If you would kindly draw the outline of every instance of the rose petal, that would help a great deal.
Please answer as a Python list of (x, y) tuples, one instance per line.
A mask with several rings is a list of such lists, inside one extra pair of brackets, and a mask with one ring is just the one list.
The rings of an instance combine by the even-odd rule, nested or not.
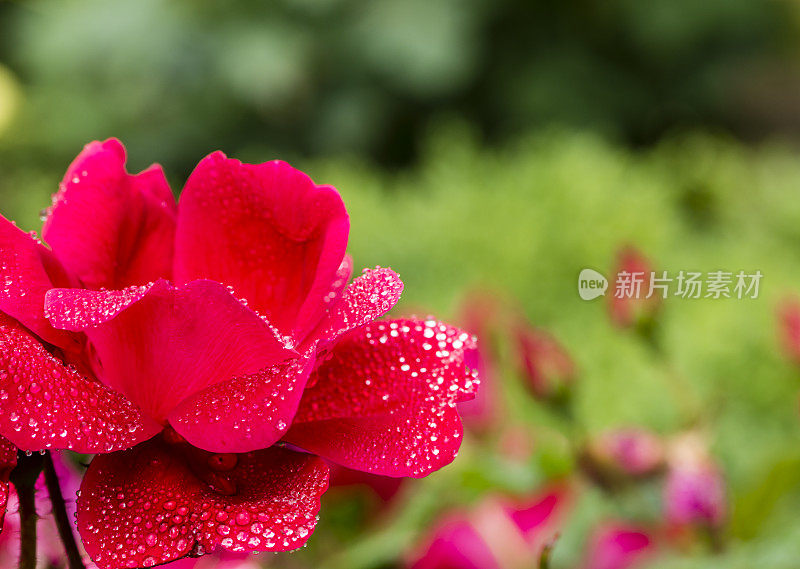
[(17, 448), (9, 441), (0, 436), (0, 533), (2, 533), (4, 518), (9, 495), (9, 488), (8, 483), (11, 472), (15, 467), (17, 462)]
[(474, 348), (474, 339), (460, 330), (435, 321), (397, 320), (374, 322), (349, 333), (332, 349), (330, 358), (312, 376), (313, 387), (307, 388), (294, 422), (285, 438), (292, 444), (350, 468), (390, 476), (422, 477), (452, 461), (460, 445), (462, 428), (455, 404), (474, 395), (477, 385), (476, 374), (465, 365), (465, 352)]
[(331, 285), (328, 294), (324, 297), (324, 301), (329, 310), (338, 302), (349, 281), (352, 276), (354, 266), (352, 257), (346, 253), (336, 273), (334, 280)]
[(403, 283), (395, 272), (387, 268), (377, 268), (373, 270), (364, 269), (363, 273), (345, 288), (340, 300), (333, 306), (329, 314), (325, 317), (316, 331), (310, 337), (325, 342), (330, 342), (346, 332), (373, 321), (393, 308), (398, 302), (403, 289)]
[(134, 284), (142, 284), (171, 275), (176, 212), (176, 204), (161, 167), (154, 165), (137, 175), (127, 174), (125, 167), (125, 149), (117, 139), (89, 143), (67, 170), (43, 228), (43, 237), (63, 264), (89, 288), (121, 288)]
[(151, 285), (116, 291), (90, 291), (75, 289), (55, 289), (47, 293), (44, 309), (53, 324), (62, 327), (85, 332), (96, 354), (95, 371), (103, 382), (124, 394), (157, 421), (164, 422), (171, 411), (184, 399), (212, 385), (239, 376), (249, 375), (276, 364), (293, 355), (269, 324), (235, 299), (223, 285), (210, 281), (194, 281), (176, 288), (164, 280)]
[(305, 357), (295, 359), (250, 375), (235, 378), (212, 386), (186, 399), (172, 411), (168, 419), (171, 426), (194, 446), (213, 452), (242, 453), (269, 447), (280, 439), (286, 431), (298, 407), (305, 385), (315, 360), (309, 354)]
[(217, 151), (201, 161), (187, 182), (180, 199), (176, 243), (175, 278), (179, 283), (201, 278), (208, 278), (233, 287), (239, 297), (244, 298), (253, 309), (264, 315), (285, 334), (300, 339), (321, 319), (326, 306), (325, 301), (344, 256), (349, 230), (349, 221), (339, 194), (332, 187), (315, 185), (309, 177), (285, 163), (278, 161), (255, 165), (244, 164)]
[(4, 217), (0, 216), (0, 275), (2, 287), (0, 291), (0, 310), (19, 321), (45, 341), (69, 350), (75, 350), (80, 341), (72, 335), (63, 331), (54, 329), (43, 314), (44, 294), (55, 286), (63, 287), (75, 284), (69, 277), (50, 251), (30, 235), (22, 231)]
[(22, 450), (36, 451), (50, 448), (67, 449), (85, 453), (107, 452), (128, 448), (151, 437), (161, 428), (142, 415), (141, 411), (121, 395), (99, 383), (82, 375), (46, 350), (43, 345), (18, 323), (4, 315), (0, 315), (0, 410), (0, 433)]
[(316, 457), (274, 447), (260, 452), (237, 455), (212, 455), (167, 444), (159, 438), (128, 451), (96, 456), (85, 476), (78, 501), (78, 528), (87, 551), (100, 569), (114, 569), (126, 567), (148, 567), (178, 559), (187, 555), (213, 551), (218, 547), (238, 551), (282, 551), (295, 549), (303, 545), (315, 527), (321, 497), (328, 485), (327, 467)]

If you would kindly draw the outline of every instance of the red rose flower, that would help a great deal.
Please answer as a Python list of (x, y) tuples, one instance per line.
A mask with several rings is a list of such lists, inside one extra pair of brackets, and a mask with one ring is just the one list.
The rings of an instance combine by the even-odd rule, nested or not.
[(97, 453), (82, 482), (77, 524), (87, 551), (101, 569), (150, 566), (222, 548), (237, 551), (279, 551), (301, 547), (312, 531), (329, 476), (323, 458), (346, 467), (389, 476), (424, 476), (454, 459), (463, 433), (455, 404), (474, 395), (477, 383), (464, 358), (475, 342), (470, 335), (433, 320), (374, 321), (394, 306), (403, 288), (399, 277), (389, 269), (369, 270), (348, 285), (353, 263), (345, 254), (350, 222), (339, 194), (280, 161), (251, 166), (215, 153), (202, 160), (186, 183), (177, 209), (158, 166), (133, 177), (124, 171), (124, 150), (118, 141), (90, 144), (70, 169), (42, 233), (52, 252), (7, 224), (16, 242), (0, 241), (4, 264), (22, 268), (3, 272), (17, 294), (4, 297), (3, 357), (10, 373), (0, 380), (1, 433), (22, 449), (65, 448)]

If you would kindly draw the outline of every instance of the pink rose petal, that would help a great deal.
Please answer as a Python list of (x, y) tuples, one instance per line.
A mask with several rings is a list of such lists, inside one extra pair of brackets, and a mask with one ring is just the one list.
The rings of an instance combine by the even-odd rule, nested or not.
[(83, 375), (46, 350), (42, 344), (14, 320), (0, 314), (0, 412), (0, 433), (22, 450), (67, 449), (85, 453), (106, 452), (128, 448), (155, 435), (161, 428), (144, 416), (137, 407), (120, 394)]
[(313, 386), (307, 389), (286, 440), (302, 448), (349, 468), (390, 476), (421, 477), (453, 461), (461, 443), (462, 429), (455, 403), (474, 396), (477, 385), (475, 374), (465, 363), (465, 353), (474, 347), (473, 338), (460, 330), (435, 321), (396, 320), (374, 322), (345, 335), (331, 351), (330, 358), (314, 373)]
[(195, 281), (179, 287), (160, 281), (146, 287), (132, 287), (123, 291), (51, 290), (46, 296), (46, 312), (52, 323), (74, 330), (84, 330), (96, 355), (94, 369), (102, 381), (127, 396), (154, 419), (163, 423), (172, 410), (183, 400), (213, 385), (235, 377), (253, 374), (295, 355), (282, 341), (271, 326), (234, 298), (224, 286), (211, 281)]
[(228, 285), (255, 310), (264, 315), (285, 334), (300, 339), (320, 320), (326, 307), (325, 299), (330, 291), (344, 257), (349, 230), (349, 220), (339, 194), (332, 187), (315, 185), (309, 177), (284, 162), (276, 161), (256, 165), (244, 164), (217, 151), (201, 161), (187, 182), (180, 199), (176, 243), (175, 278), (180, 283), (202, 278), (208, 278)]
[(68, 169), (43, 227), (43, 236), (61, 262), (89, 288), (121, 288), (171, 276), (176, 210), (175, 201), (161, 167), (154, 165), (137, 175), (128, 174), (125, 169), (125, 149), (117, 139), (89, 143)]

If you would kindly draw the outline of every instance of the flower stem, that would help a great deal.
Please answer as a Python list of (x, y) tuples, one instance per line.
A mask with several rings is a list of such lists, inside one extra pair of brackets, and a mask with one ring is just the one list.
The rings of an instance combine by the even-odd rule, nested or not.
[(37, 561), (37, 524), (38, 518), (35, 502), (35, 484), (41, 472), (43, 463), (43, 456), (37, 453), (29, 455), (21, 451), (19, 451), (17, 465), (10, 475), (18, 497), (20, 521), (20, 546), (19, 569), (36, 569)]
[(45, 454), (44, 463), (44, 468), (45, 482), (53, 509), (53, 513), (60, 538), (65, 549), (69, 569), (85, 569), (85, 565), (76, 542), (75, 538), (66, 509), (65, 501), (61, 489), (51, 454), (49, 452)]

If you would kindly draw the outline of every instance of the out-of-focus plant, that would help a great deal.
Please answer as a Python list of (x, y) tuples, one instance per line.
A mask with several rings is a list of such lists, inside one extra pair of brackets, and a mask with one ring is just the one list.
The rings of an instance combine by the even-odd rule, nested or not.
[(268, 4), (245, 0), (224, 7), (207, 1), (124, 0), (111, 5), (100, 0), (0, 3), (0, 61), (12, 71), (25, 96), (15, 128), (7, 132), (1, 159), (45, 162), (57, 171), (77, 144), (114, 135), (124, 138), (143, 165), (159, 158), (170, 173), (184, 178), (197, 156), (219, 146), (248, 159), (263, 155), (265, 149), (282, 156), (312, 153), (360, 152), (394, 164), (419, 154), (420, 134), (437, 114), (457, 112), (469, 117), (494, 141), (551, 123), (593, 129), (624, 140), (650, 143), (672, 128), (688, 124), (719, 126), (750, 135), (778, 129), (797, 129), (798, 105), (791, 100), (798, 80), (796, 6), (788, 0), (765, 4), (756, 0), (712, 0), (699, 6), (689, 0), (659, 0), (646, 9), (636, 1), (561, 3), (514, 0), (425, 1), (421, 0), (277, 0)]

